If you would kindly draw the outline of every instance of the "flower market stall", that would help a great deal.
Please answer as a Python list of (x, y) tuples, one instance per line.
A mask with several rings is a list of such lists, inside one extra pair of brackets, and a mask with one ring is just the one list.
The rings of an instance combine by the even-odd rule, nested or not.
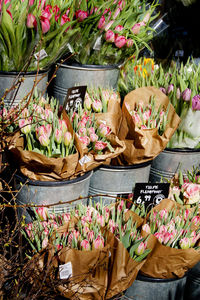
[[(199, 83), (200, 67), (191, 56), (186, 62), (168, 61), (162, 62), (142, 54), (145, 49), (153, 53), (152, 42), (159, 37), (158, 28), (164, 24), (159, 1), (129, 0), (59, 0), (1, 0), (0, 5), (1, 16), (0, 25), (0, 81), (1, 85), (0, 116), (0, 299), (31, 299), (130, 300), (198, 300), (200, 296), (200, 154), (199, 112), (200, 108)], [(181, 5), (189, 6), (194, 4), (184, 1)], [(31, 81), (26, 81), (31, 74)]]

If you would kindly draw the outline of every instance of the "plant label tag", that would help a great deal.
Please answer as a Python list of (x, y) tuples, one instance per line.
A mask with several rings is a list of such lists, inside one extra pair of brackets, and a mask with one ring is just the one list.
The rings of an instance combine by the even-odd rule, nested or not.
[(59, 271), (60, 279), (67, 279), (71, 277), (72, 275), (72, 266), (71, 262), (69, 262), (67, 263), (59, 266)]
[(91, 158), (89, 156), (85, 155), (79, 160), (80, 165), (82, 166), (87, 163), (91, 161)]
[(34, 54), (35, 59), (41, 61), (43, 59), (48, 56), (45, 50), (43, 49), (40, 50), (40, 51)]
[(170, 183), (136, 183), (133, 195), (133, 201), (137, 204), (142, 204), (144, 203), (146, 209), (148, 210), (155, 206), (159, 204), (162, 199), (168, 198), (169, 192)]
[(83, 105), (87, 88), (87, 86), (77, 86), (68, 89), (67, 94), (63, 107), (63, 109), (67, 111), (68, 112), (70, 112), (71, 108), (74, 111), (78, 111), (78, 107), (81, 105), (83, 108)]
[(175, 53), (175, 57), (183, 57), (184, 55), (184, 50), (176, 50)]
[(93, 47), (93, 50), (95, 50), (99, 51), (101, 48), (101, 43), (102, 35), (97, 38)]

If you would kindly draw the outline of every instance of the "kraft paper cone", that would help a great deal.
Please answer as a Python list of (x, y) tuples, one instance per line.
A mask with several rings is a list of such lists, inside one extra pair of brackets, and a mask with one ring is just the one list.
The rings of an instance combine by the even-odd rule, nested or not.
[(162, 104), (162, 108), (166, 111), (170, 101), (168, 97), (158, 89), (154, 87), (143, 87), (135, 90), (126, 95), (123, 104), (122, 111), (126, 119), (127, 124), (129, 132), (126, 136), (126, 150), (122, 157), (121, 161), (125, 160), (129, 165), (134, 164), (145, 162), (154, 159), (158, 154), (164, 150), (167, 144), (177, 128), (180, 122), (180, 118), (176, 113), (174, 108), (171, 103), (170, 106), (167, 120), (168, 120), (165, 131), (161, 137), (158, 133), (157, 128), (143, 130), (136, 127), (134, 122), (126, 106), (129, 104), (130, 110), (134, 110), (136, 104), (138, 104), (141, 100), (144, 104), (149, 104), (150, 97), (155, 95), (156, 107), (157, 109)]
[[(156, 243), (152, 253), (150, 253), (146, 261), (141, 270), (141, 273), (146, 276), (149, 276), (155, 278), (175, 278), (179, 277), (180, 278), (184, 276), (186, 272), (194, 266), (200, 259), (200, 251), (196, 251), (196, 250), (192, 248), (188, 249), (177, 249), (166, 246), (161, 244), (152, 234), (152, 239), (156, 239)], [(147, 221), (151, 211), (160, 211), (165, 208), (167, 211), (171, 211), (177, 209), (177, 216), (180, 210), (181, 210), (185, 207), (169, 199), (164, 199), (147, 214)], [(143, 236), (147, 233), (143, 232)], [(191, 212), (193, 210), (189, 209)]]
[(59, 285), (58, 290), (66, 297), (72, 299), (78, 299), (83, 300), (96, 299), (100, 300), (105, 299), (105, 294), (107, 286), (108, 274), (109, 248), (111, 247), (107, 246), (101, 250), (83, 251), (72, 249), (65, 248), (60, 251), (58, 255), (59, 266), (66, 263), (71, 262), (72, 268), (72, 275), (67, 284)]
[(18, 132), (13, 139), (11, 144), (9, 148), (12, 154), (14, 159), (19, 167), (22, 174), (26, 176), (31, 180), (48, 181), (65, 180), (70, 178), (75, 172), (76, 167), (78, 163), (78, 152), (67, 157), (63, 158), (50, 158), (46, 156), (36, 152), (23, 150), (24, 148), (24, 140), (22, 136), (21, 138)]

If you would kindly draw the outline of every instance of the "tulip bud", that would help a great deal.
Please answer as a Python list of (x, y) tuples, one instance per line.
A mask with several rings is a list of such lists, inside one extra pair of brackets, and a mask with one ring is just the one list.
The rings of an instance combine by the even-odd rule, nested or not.
[(85, 100), (84, 99), (84, 104), (85, 110), (86, 108), (89, 112), (91, 110), (92, 102), (92, 101), (89, 95), (86, 93)]
[(46, 134), (42, 134), (44, 135), (39, 136), (39, 141), (42, 146), (47, 147), (49, 145), (50, 141), (47, 135)]
[(106, 24), (105, 17), (103, 14), (100, 19), (97, 27), (99, 28), (97, 29), (101, 29), (104, 28), (105, 24)]
[(147, 243), (141, 242), (137, 248), (136, 247), (135, 254), (139, 256), (143, 254), (146, 248), (146, 244)]
[(104, 247), (104, 238), (101, 236), (99, 236), (94, 240), (92, 245), (93, 249), (103, 249)]
[(41, 25), (42, 29), (42, 31), (44, 34), (48, 32), (50, 28), (50, 20), (49, 19), (42, 16), (40, 16)]
[(127, 39), (126, 44), (127, 47), (130, 48), (133, 46), (134, 42), (132, 39)]
[(182, 99), (185, 101), (190, 101), (191, 95), (191, 89), (187, 88), (182, 92)]
[(152, 233), (151, 232), (150, 226), (148, 224), (144, 224), (142, 227), (143, 230), (148, 234)]
[(78, 21), (81, 22), (88, 17), (88, 15), (87, 11), (77, 10), (79, 11), (76, 11), (75, 15), (76, 13), (76, 19), (80, 20)]
[(136, 23), (131, 29), (131, 30), (135, 35), (139, 34), (140, 30), (141, 27), (146, 25), (145, 24), (144, 22), (138, 22), (140, 23)]
[(95, 142), (98, 141), (98, 137), (95, 133), (90, 135), (90, 140), (91, 142)]
[(163, 87), (158, 88), (165, 94), (166, 94), (166, 89)]
[(171, 84), (168, 86), (167, 93), (168, 94), (170, 93), (173, 92), (174, 88), (174, 86), (175, 85)]
[(32, 14), (28, 14), (27, 17), (27, 27), (30, 28), (36, 28), (37, 26), (37, 22), (35, 16)]
[(177, 88), (176, 94), (176, 98), (179, 100), (181, 96), (181, 93), (179, 88)]
[(85, 240), (82, 240), (80, 244), (81, 248), (81, 250), (86, 251), (91, 250), (90, 244), (88, 240), (84, 239)]
[(195, 110), (200, 110), (200, 95), (195, 95), (192, 99), (192, 109)]
[(183, 237), (185, 238), (182, 238), (179, 242), (180, 248), (182, 249), (186, 249), (190, 248), (190, 242), (189, 238)]
[(113, 43), (115, 40), (115, 35), (113, 31), (112, 30), (108, 30), (105, 34), (105, 38), (107, 42), (109, 42)]
[(62, 140), (62, 131), (58, 129), (56, 129), (55, 132), (55, 142), (59, 144), (61, 144)]
[(64, 144), (65, 146), (69, 146), (71, 144), (72, 140), (72, 135), (68, 130), (64, 135)]
[(20, 120), (19, 121), (19, 125), (20, 129), (23, 134), (27, 134), (31, 132), (31, 125), (27, 119), (22, 119)]
[(118, 48), (123, 48), (121, 47), (125, 46), (126, 42), (126, 38), (123, 36), (117, 36), (115, 39), (115, 46)]
[(101, 112), (102, 110), (102, 102), (100, 100), (96, 100), (92, 102), (92, 107), (95, 113), (96, 112)]
[(119, 32), (123, 30), (125, 28), (121, 25), (117, 25), (115, 28), (115, 31)]

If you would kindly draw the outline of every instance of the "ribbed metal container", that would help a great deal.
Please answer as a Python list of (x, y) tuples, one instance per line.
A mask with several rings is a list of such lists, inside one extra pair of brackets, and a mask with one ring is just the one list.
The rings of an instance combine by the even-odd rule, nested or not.
[[(33, 181), (29, 180), (21, 189), (21, 183), (25, 183), (27, 179), (21, 175), (15, 175), (15, 188), (20, 191), (18, 192), (16, 202), (21, 205), (27, 204), (46, 205), (73, 200), (79, 198), (80, 196), (87, 197), (89, 188), (90, 179), (92, 175), (92, 170), (82, 176), (72, 180), (60, 181)], [(83, 199), (74, 202), (70, 204), (61, 204), (48, 208), (49, 213), (53, 213), (57, 214), (65, 212), (70, 212), (76, 205), (80, 203), (87, 204), (87, 199)], [(23, 208), (18, 208), (18, 212), (19, 218), (23, 215), (25, 215), (27, 224), (32, 221), (30, 214), (31, 210), (30, 209), (25, 211)]]
[(90, 65), (82, 65), (76, 64), (70, 65), (64, 64), (60, 64), (54, 80), (53, 79), (52, 84), (50, 87), (50, 92), (55, 98), (59, 99), (61, 106), (64, 102), (67, 94), (68, 88), (85, 85), (98, 87), (99, 86), (106, 88), (111, 87), (116, 90), (119, 76), (119, 68), (116, 66), (112, 66)]
[(184, 298), (184, 300), (199, 300), (200, 298), (200, 262), (199, 262), (188, 272), (186, 284)]
[(171, 149), (167, 148), (156, 157), (152, 162), (150, 173), (149, 181), (154, 183), (155, 182), (160, 182), (163, 178), (163, 181), (166, 181), (166, 179), (171, 179), (178, 170), (180, 170), (185, 174), (187, 170), (192, 170), (193, 166), (197, 168), (200, 164), (200, 150), (194, 149), (196, 150), (190, 149), (185, 150), (183, 149)]
[[(150, 162), (128, 166), (116, 166), (104, 165), (94, 171), (90, 181), (89, 191), (89, 195), (101, 194), (106, 195), (115, 196), (132, 193), (134, 189), (136, 182), (148, 182), (149, 176), (150, 171), (151, 161)], [(115, 201), (115, 199), (104, 196), (102, 198), (105, 204), (109, 204)], [(93, 201), (99, 201), (99, 197), (93, 197)]]
[(132, 299), (136, 300), (183, 300), (184, 298), (184, 291), (186, 280), (186, 275), (182, 278), (172, 279), (160, 279), (145, 277), (147, 276), (138, 275), (136, 279), (133, 283), (130, 288), (127, 289), (125, 293), (125, 297), (121, 299), (132, 300)]
[[(31, 90), (33, 86), (36, 75), (36, 72), (28, 72), (25, 74), (21, 73), (23, 74), (19, 77), (25, 77), (24, 82), (22, 82), (16, 94), (16, 89), (14, 89), (10, 92), (8, 94), (4, 100), (6, 106), (10, 106), (10, 104), (14, 101), (11, 101), (15, 98), (14, 103), (11, 105), (17, 105)], [(16, 84), (16, 78), (19, 74), (16, 72), (0, 72), (0, 98), (2, 98), (6, 89), (10, 89), (15, 82)], [(48, 71), (40, 71), (38, 75), (37, 76), (37, 81), (41, 80), (37, 85), (37, 90), (38, 92), (42, 92), (44, 91), (46, 87), (46, 83), (48, 82)]]

